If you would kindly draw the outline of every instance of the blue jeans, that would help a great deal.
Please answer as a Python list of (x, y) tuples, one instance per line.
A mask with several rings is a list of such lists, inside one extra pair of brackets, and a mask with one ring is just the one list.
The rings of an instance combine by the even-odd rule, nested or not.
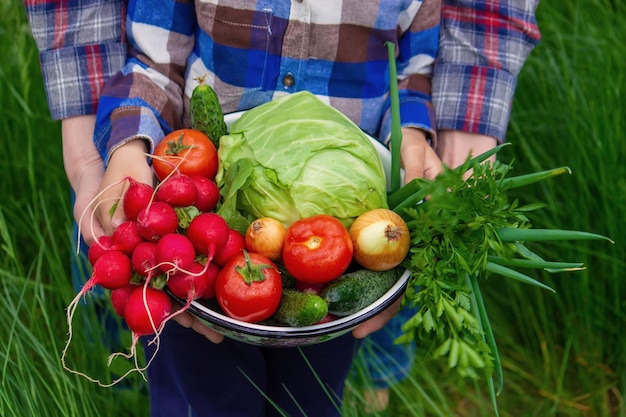
[[(359, 344), (350, 333), (320, 344), (301, 348), (263, 348), (242, 343), (226, 338), (221, 344), (214, 344), (194, 331), (182, 327), (174, 322), (168, 322), (161, 335), (159, 350), (147, 371), (150, 396), (152, 417), (262, 417), (291, 416), (339, 417), (344, 385)], [(155, 350), (155, 344), (148, 345), (143, 337), (146, 358), (150, 358)]]

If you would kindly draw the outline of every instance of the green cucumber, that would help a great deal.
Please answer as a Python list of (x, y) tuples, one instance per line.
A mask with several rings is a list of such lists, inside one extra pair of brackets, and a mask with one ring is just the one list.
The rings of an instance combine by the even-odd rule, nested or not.
[(328, 307), (325, 300), (317, 294), (304, 292), (289, 288), (283, 290), (281, 301), (277, 311), (274, 314), (274, 318), (279, 322), (294, 327), (302, 327), (312, 325), (320, 321), (327, 315)]
[(192, 128), (206, 134), (217, 148), (219, 145), (219, 140), (223, 135), (227, 134), (227, 127), (224, 118), (224, 114), (217, 95), (211, 86), (204, 83), (205, 75), (196, 79), (199, 83), (193, 90), (189, 105), (189, 112)]
[(346, 316), (354, 313), (370, 305), (388, 291), (398, 280), (400, 276), (400, 270), (397, 268), (385, 271), (375, 271), (363, 269), (347, 273), (341, 276), (328, 284), (320, 294), (325, 299), (328, 304), (328, 313), (338, 316)]

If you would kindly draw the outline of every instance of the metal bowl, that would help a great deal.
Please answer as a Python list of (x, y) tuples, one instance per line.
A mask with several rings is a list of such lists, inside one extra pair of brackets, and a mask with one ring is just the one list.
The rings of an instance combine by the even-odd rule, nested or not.
[[(403, 295), (410, 273), (405, 270), (393, 287), (371, 305), (353, 314), (323, 323), (304, 327), (277, 326), (245, 322), (231, 318), (222, 313), (215, 300), (206, 300), (202, 299), (193, 301), (189, 307), (188, 312), (194, 315), (211, 328), (227, 337), (246, 343), (261, 346), (284, 347), (305, 346), (319, 343), (333, 339), (349, 332), (360, 324), (372, 318), (390, 306)], [(391, 166), (391, 158), (390, 153), (384, 146), (374, 139), (370, 138), (379, 153), (385, 172), (389, 174)], [(228, 125), (239, 118), (242, 112), (238, 112), (225, 115), (225, 120)], [(185, 300), (174, 298), (184, 306)]]

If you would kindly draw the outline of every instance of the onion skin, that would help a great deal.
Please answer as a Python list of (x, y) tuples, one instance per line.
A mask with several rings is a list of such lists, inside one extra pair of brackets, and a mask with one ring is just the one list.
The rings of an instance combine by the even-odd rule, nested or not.
[(349, 231), (354, 247), (353, 259), (363, 267), (375, 271), (382, 271), (391, 269), (399, 265), (407, 255), (410, 247), (410, 233), (404, 220), (396, 213), (388, 209), (380, 208), (365, 212), (354, 221)]
[(245, 234), (245, 245), (249, 252), (253, 252), (261, 254), (273, 261), (280, 260), (282, 256), (283, 244), (286, 233), (286, 229), (278, 220), (264, 216), (253, 221), (248, 228)]

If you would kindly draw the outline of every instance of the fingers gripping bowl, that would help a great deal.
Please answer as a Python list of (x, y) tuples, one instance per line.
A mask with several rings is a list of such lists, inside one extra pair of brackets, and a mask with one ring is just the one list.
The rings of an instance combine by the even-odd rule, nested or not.
[[(390, 306), (403, 295), (409, 276), (409, 271), (404, 271), (393, 286), (382, 296), (368, 306), (352, 314), (314, 325), (303, 327), (292, 327), (259, 323), (249, 323), (232, 318), (223, 313), (214, 300), (199, 299), (191, 303), (188, 312), (194, 315), (209, 327), (225, 336), (245, 343), (262, 346), (283, 347), (305, 346), (320, 343), (337, 337), (349, 332), (359, 325), (372, 318)], [(376, 140), (370, 137), (370, 140), (374, 146), (380, 158), (389, 184), (389, 174), (391, 167), (391, 156), (388, 150)], [(240, 118), (243, 112), (238, 112), (225, 115), (225, 121), (228, 126)], [(177, 298), (178, 303), (185, 304), (184, 300)]]

